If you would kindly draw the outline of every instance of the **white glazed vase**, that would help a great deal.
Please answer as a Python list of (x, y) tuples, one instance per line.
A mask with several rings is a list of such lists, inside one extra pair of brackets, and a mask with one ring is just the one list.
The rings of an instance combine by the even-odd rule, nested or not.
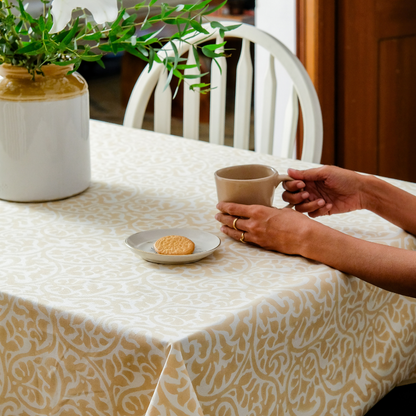
[(0, 199), (19, 202), (37, 202), (63, 199), (80, 193), (89, 187), (90, 181), (89, 106), (89, 97), (87, 83), (79, 73), (67, 74), (71, 68), (54, 65), (43, 66), (45, 76), (37, 75), (34, 81), (26, 68), (3, 64), (0, 68)]

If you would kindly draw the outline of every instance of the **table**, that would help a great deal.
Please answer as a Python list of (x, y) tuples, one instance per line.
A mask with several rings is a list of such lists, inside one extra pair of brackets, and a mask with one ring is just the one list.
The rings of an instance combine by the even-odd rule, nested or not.
[[(0, 202), (0, 415), (239, 415), (361, 415), (397, 384), (416, 376), (416, 300), (385, 291), (316, 262), (296, 256), (289, 256), (233, 241), (221, 233), (214, 218), (216, 197), (213, 173), (218, 168), (232, 164), (257, 163), (272, 165), (283, 173), (290, 166), (306, 169), (310, 164), (110, 124), (91, 121), (92, 186), (81, 195), (62, 201), (33, 204)], [(142, 230), (188, 226), (218, 235), (223, 243), (214, 254), (195, 264), (166, 266), (149, 263), (137, 257), (123, 244), (126, 237)], [(322, 222), (357, 237), (414, 250), (416, 239), (371, 213), (362, 211), (322, 218)], [(391, 181), (416, 195), (416, 184)], [(278, 194), (275, 206), (285, 205)]]

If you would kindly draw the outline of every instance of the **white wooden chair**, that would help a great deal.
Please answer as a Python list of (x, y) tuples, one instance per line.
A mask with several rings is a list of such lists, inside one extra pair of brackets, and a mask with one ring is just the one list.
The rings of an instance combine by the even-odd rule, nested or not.
[[(315, 89), (305, 69), (296, 56), (279, 41), (270, 35), (252, 25), (242, 24), (239, 28), (225, 33), (225, 37), (242, 38), (242, 49), (237, 66), (233, 146), (248, 150), (249, 140), (253, 69), (250, 54), (250, 42), (260, 45), (270, 54), (269, 65), (264, 83), (263, 117), (261, 121), (261, 134), (260, 147), (254, 150), (264, 153), (272, 154), (277, 88), (277, 82), (275, 72), (275, 60), (278, 60), (288, 73), (293, 82), (294, 88), (286, 110), (283, 143), (280, 156), (292, 158), (298, 121), (298, 99), (302, 110), (304, 133), (301, 160), (310, 162), (319, 163), (321, 158), (323, 129), (321, 109)], [(170, 134), (172, 93), (170, 88), (164, 89), (167, 78), (167, 72), (162, 64), (154, 64), (149, 73), (147, 66), (135, 84), (125, 113), (124, 126), (141, 128), (146, 108), (153, 90), (155, 90), (155, 98), (154, 131)], [(224, 144), (226, 77), (226, 58), (219, 58), (218, 61), (222, 69), (222, 75), (213, 60), (211, 68), (211, 87), (215, 88), (210, 93), (210, 110), (209, 141), (218, 144)], [(188, 89), (186, 84), (184, 89), (183, 134), (185, 138), (199, 139), (199, 93)], [(195, 36), (192, 40), (193, 44), (213, 38), (218, 44), (223, 42), (216, 29), (212, 29), (209, 24), (203, 24), (204, 28), (211, 34)], [(189, 43), (176, 43), (180, 56), (190, 49)], [(166, 44), (164, 53), (174, 56), (171, 45)], [(188, 64), (195, 63), (193, 53), (189, 53)], [(198, 74), (197, 69), (186, 70), (193, 74)], [(192, 84), (199, 83), (200, 79), (192, 79)], [(225, 27), (233, 22), (222, 22)]]

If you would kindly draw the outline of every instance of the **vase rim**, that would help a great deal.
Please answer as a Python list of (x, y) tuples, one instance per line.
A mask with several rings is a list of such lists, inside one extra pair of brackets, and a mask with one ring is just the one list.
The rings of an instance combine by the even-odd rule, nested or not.
[(79, 73), (75, 72), (67, 75), (73, 65), (69, 66), (60, 66), (51, 64), (43, 66), (44, 76), (38, 74), (33, 80), (32, 76), (25, 67), (14, 66), (9, 64), (2, 64), (0, 67), (0, 101), (19, 101), (23, 102), (32, 101), (56, 101), (66, 99), (71, 99), (79, 95), (88, 93), (88, 86), (85, 80)]
[[(32, 75), (28, 72), (26, 67), (4, 63), (0, 65), (0, 75), (5, 77), (32, 78)], [(74, 65), (70, 64), (64, 66), (52, 64), (49, 64), (42, 66), (42, 70), (46, 76), (50, 77), (53, 76), (60, 76), (64, 75), (69, 71), (73, 69)]]

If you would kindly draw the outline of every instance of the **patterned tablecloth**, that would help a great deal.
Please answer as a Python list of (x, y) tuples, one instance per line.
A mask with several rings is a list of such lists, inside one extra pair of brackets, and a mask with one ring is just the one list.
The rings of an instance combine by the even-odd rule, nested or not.
[[(149, 415), (239, 415), (361, 415), (397, 384), (416, 375), (416, 301), (378, 289), (356, 278), (304, 258), (279, 254), (236, 242), (221, 233), (215, 218), (216, 195), (213, 174), (217, 168), (235, 164), (260, 163), (271, 165), (284, 173), (288, 167), (307, 168), (310, 164), (138, 130), (91, 121), (91, 137), (93, 173), (91, 187), (81, 195), (62, 201), (32, 204), (0, 202), (0, 412), (1, 416), (34, 415)], [(206, 231), (221, 237), (222, 246), (212, 255), (195, 264), (171, 266), (152, 264), (137, 257), (123, 244), (126, 237), (141, 230), (188, 227)], [(415, 238), (371, 213), (363, 211), (319, 219), (326, 224), (356, 237), (412, 250), (416, 248)], [(390, 181), (415, 194), (416, 183)], [(275, 206), (285, 205), (278, 194)]]

